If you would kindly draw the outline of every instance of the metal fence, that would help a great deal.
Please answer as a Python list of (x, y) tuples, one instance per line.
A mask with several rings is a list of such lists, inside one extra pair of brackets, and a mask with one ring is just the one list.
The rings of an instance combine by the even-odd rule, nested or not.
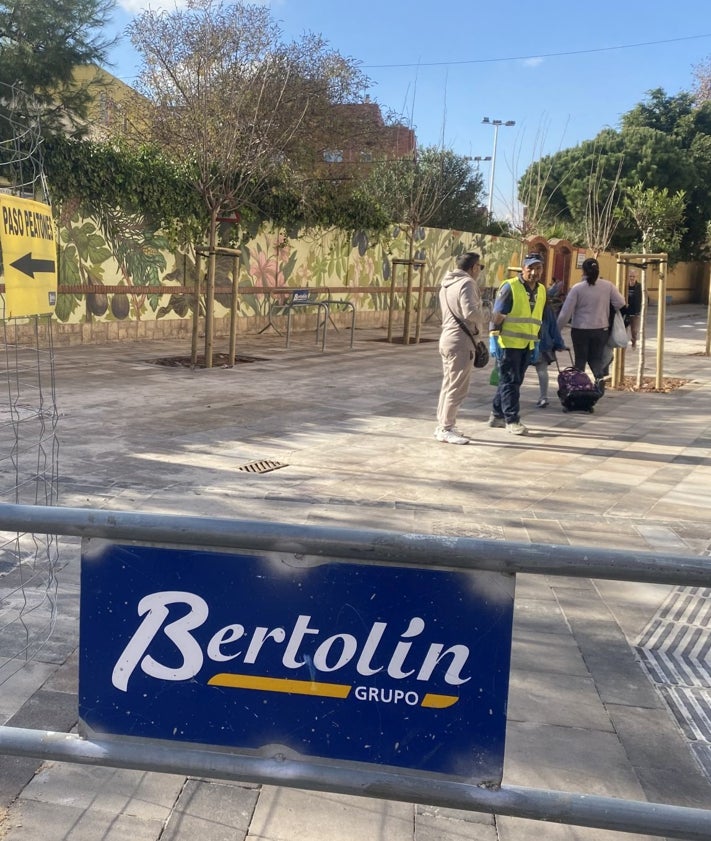
[[(514, 543), (361, 530), (64, 508), (8, 505), (0, 506), (0, 531), (101, 538), (106, 540), (235, 550), (264, 551), (377, 564), (505, 573), (527, 573), (695, 586), (711, 586), (711, 567), (705, 558), (603, 550), (591, 548)], [(711, 838), (711, 810), (508, 785), (493, 789), (388, 769), (343, 767), (275, 754), (271, 757), (235, 755), (226, 751), (130, 739), (86, 739), (73, 734), (0, 727), (0, 753), (95, 765), (165, 772), (268, 784), (394, 800), (598, 828), (699, 841)]]

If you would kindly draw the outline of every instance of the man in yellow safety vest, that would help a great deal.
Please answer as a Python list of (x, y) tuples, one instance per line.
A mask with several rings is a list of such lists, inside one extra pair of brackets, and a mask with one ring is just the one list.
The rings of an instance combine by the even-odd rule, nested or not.
[(529, 254), (524, 257), (521, 270), (516, 277), (505, 281), (498, 290), (493, 309), (490, 327), (490, 352), (496, 359), (498, 370), (498, 385), (488, 423), (491, 427), (505, 427), (508, 432), (517, 435), (526, 435), (529, 429), (520, 422), (520, 388), (528, 365), (535, 361), (534, 356), (540, 332), (546, 298), (545, 286), (540, 282), (543, 272), (543, 262), (540, 254)]

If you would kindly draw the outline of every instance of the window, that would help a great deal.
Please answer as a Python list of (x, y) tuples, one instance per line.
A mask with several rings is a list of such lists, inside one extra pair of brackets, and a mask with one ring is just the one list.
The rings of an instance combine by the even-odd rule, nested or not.
[(333, 149), (328, 149), (323, 151), (323, 158), (325, 162), (330, 163), (343, 163), (343, 150)]

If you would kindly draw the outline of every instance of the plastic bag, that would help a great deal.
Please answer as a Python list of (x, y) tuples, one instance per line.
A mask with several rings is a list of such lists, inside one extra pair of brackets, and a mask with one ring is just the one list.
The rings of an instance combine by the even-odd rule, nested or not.
[(627, 348), (629, 341), (629, 337), (624, 322), (623, 316), (616, 310), (612, 323), (607, 343), (608, 347), (617, 348)]

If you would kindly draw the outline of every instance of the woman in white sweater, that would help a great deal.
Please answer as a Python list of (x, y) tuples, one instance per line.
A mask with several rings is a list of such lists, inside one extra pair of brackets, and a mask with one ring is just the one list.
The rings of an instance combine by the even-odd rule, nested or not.
[[(484, 329), (481, 297), (478, 280), (482, 268), (479, 253), (467, 252), (457, 257), (455, 269), (446, 273), (441, 282), (439, 297), (442, 314), (442, 329), (439, 346), (443, 369), (443, 377), (437, 412), (438, 424), (434, 433), (435, 440), (452, 444), (467, 444), (470, 439), (459, 432), (455, 425), (459, 408), (468, 394), (474, 356), (473, 343), (469, 334), (482, 335)], [(469, 332), (465, 331), (461, 324), (465, 325)]]
[(625, 300), (612, 282), (599, 277), (599, 265), (597, 259), (589, 258), (582, 263), (583, 278), (571, 288), (563, 304), (557, 320), (559, 329), (571, 324), (571, 337), (574, 353), (574, 367), (582, 372), (589, 366), (598, 385), (602, 388), (604, 372), (604, 350), (609, 336), (610, 306), (617, 310), (625, 307)]

